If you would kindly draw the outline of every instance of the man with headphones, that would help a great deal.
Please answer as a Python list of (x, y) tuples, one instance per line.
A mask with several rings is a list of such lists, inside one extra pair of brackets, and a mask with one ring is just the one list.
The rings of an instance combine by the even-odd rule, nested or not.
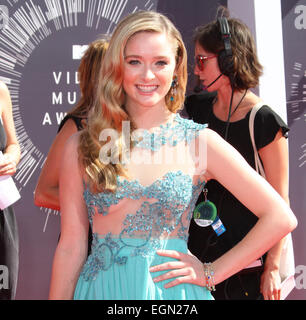
[[(195, 64), (194, 73), (199, 79), (200, 84), (196, 91), (207, 91), (187, 97), (185, 106), (188, 114), (196, 123), (208, 123), (209, 128), (214, 130), (235, 147), (254, 169), (255, 167), (254, 153), (249, 130), (249, 119), (252, 108), (262, 101), (250, 90), (258, 85), (262, 69), (257, 57), (255, 43), (250, 31), (244, 23), (237, 19), (222, 17), (204, 26), (198, 27), (195, 32)], [(222, 232), (218, 233), (212, 225), (203, 224), (197, 224), (198, 219), (192, 219), (189, 231), (189, 250), (203, 262), (213, 261), (236, 245), (257, 222), (258, 218), (226, 189), (215, 180), (211, 180), (206, 185), (206, 194), (199, 197), (198, 204), (203, 204), (208, 200), (215, 204), (219, 221), (223, 227)], [(282, 119), (268, 106), (263, 105), (257, 113), (254, 122), (254, 130), (256, 147), (265, 169), (266, 179), (280, 194), (288, 203), (288, 150), (286, 138), (289, 129)], [(213, 296), (217, 299), (265, 299), (276, 300), (280, 299), (280, 285), (279, 266), (282, 242), (280, 242), (269, 251), (262, 259), (255, 261), (253, 265), (228, 279), (217, 286)], [(200, 205), (196, 208), (205, 207)]]

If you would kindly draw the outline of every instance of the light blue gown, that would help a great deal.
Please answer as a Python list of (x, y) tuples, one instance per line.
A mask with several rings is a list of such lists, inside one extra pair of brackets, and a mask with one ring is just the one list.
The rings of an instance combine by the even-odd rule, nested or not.
[(131, 158), (140, 159), (146, 156), (151, 158), (141, 164), (127, 164), (128, 172), (131, 172), (132, 180), (117, 176), (117, 189), (115, 193), (107, 192), (92, 194), (86, 186), (84, 189), (84, 197), (88, 210), (88, 215), (93, 231), (93, 239), (91, 252), (82, 270), (77, 283), (74, 295), (74, 299), (133, 300), (208, 300), (213, 299), (209, 291), (204, 287), (191, 284), (181, 284), (167, 289), (163, 286), (171, 280), (154, 283), (153, 278), (158, 276), (158, 272), (150, 273), (149, 267), (172, 260), (171, 258), (159, 256), (155, 251), (159, 249), (168, 249), (188, 253), (187, 244), (189, 224), (196, 201), (204, 186), (205, 182), (202, 177), (205, 170), (205, 149), (200, 143), (200, 136), (204, 136), (205, 125), (200, 125), (176, 115), (173, 121), (152, 130), (142, 132), (142, 139), (137, 139), (132, 150)]

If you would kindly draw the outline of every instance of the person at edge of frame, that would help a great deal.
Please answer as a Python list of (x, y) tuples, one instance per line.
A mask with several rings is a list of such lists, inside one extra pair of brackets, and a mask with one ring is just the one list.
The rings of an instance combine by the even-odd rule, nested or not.
[[(288, 185), (288, 147), (286, 139), (289, 128), (276, 112), (266, 105), (250, 89), (257, 87), (262, 70), (256, 52), (255, 42), (249, 29), (240, 19), (223, 17), (197, 28), (194, 35), (196, 64), (194, 70), (195, 75), (199, 78), (200, 84), (195, 89), (206, 90), (200, 94), (189, 95), (186, 100), (186, 111), (191, 119), (198, 123), (208, 123), (209, 128), (223, 136), (232, 146), (236, 148), (251, 166), (255, 169), (254, 153), (249, 131), (249, 119), (252, 108), (259, 103), (264, 104), (258, 111), (255, 117), (254, 126), (255, 143), (262, 162), (267, 180), (289, 205)], [(199, 227), (192, 218), (189, 231), (190, 235), (188, 244), (190, 251), (202, 261), (213, 261), (236, 245), (257, 222), (258, 218), (228, 190), (215, 180), (210, 180), (206, 186), (208, 191), (207, 199), (215, 204), (220, 218), (226, 230), (223, 234), (218, 236), (211, 227)], [(258, 261), (259, 266), (245, 269), (217, 285), (217, 289), (213, 294), (217, 300), (234, 299), (257, 299), (280, 300), (281, 281), (279, 269), (281, 251), (285, 239), (282, 239)], [(203, 192), (198, 199), (197, 204), (203, 202), (204, 198)], [(207, 238), (207, 242), (201, 241), (203, 237)], [(224, 30), (230, 35), (223, 34)]]

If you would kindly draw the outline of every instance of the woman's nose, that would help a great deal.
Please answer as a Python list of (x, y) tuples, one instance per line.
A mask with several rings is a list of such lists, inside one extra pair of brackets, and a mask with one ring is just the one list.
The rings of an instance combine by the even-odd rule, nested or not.
[(145, 80), (151, 80), (155, 78), (155, 74), (154, 71), (150, 68), (152, 67), (146, 67), (145, 65), (143, 72), (143, 76)]
[(199, 69), (196, 63), (195, 64), (193, 70), (195, 75), (199, 75), (200, 70)]

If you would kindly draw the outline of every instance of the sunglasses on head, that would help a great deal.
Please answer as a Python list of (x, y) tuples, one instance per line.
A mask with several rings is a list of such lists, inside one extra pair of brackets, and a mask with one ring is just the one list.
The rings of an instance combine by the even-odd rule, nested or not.
[(196, 64), (200, 71), (203, 71), (204, 69), (204, 65), (205, 61), (213, 58), (217, 57), (217, 55), (207, 56), (209, 57), (201, 55), (197, 55), (195, 58), (195, 60)]

